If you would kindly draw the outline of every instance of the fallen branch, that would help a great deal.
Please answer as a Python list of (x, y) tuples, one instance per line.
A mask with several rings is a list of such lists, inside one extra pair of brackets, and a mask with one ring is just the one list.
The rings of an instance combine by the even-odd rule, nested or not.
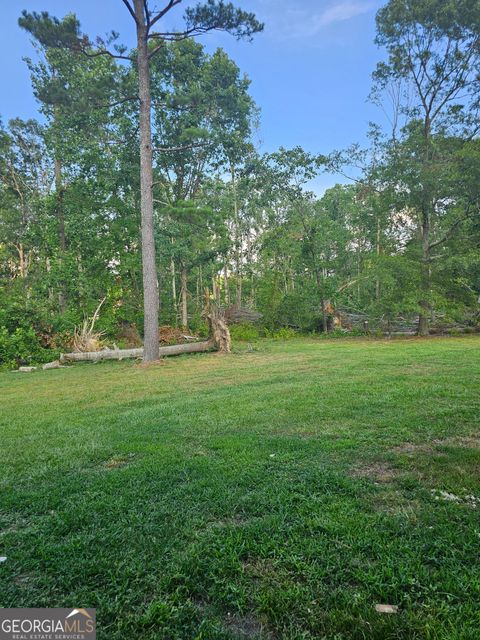
[[(106, 349), (101, 351), (91, 352), (65, 353), (60, 355), (60, 362), (94, 361), (109, 360), (120, 360), (128, 358), (143, 358), (143, 348), (134, 348), (132, 349)], [(160, 357), (166, 356), (179, 355), (185, 353), (206, 352), (214, 349), (214, 347), (211, 341), (201, 342), (183, 344), (160, 347), (159, 352)]]

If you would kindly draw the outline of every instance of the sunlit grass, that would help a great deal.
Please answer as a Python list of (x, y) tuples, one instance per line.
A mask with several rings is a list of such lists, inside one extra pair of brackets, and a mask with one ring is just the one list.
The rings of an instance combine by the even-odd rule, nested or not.
[[(480, 339), (470, 337), (428, 340), (372, 341), (365, 340), (264, 342), (242, 347), (229, 357), (207, 354), (174, 358), (146, 369), (131, 362), (79, 365), (72, 368), (27, 374), (0, 374), (2, 452), (0, 522), (0, 554), (8, 557), (0, 567), (0, 606), (96, 606), (100, 639), (327, 638), (390, 638), (475, 639), (480, 628), (480, 509), (469, 496), (480, 497)], [(375, 603), (398, 604), (398, 614), (376, 614)], [(456, 496), (456, 500), (444, 499), (442, 491)]]

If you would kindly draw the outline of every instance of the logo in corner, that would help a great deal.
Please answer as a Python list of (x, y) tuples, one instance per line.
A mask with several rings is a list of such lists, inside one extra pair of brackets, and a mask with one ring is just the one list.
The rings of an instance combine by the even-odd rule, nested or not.
[(86, 609), (82, 608), (78, 609), (73, 609), (70, 614), (69, 613), (66, 617), (67, 619), (72, 617), (78, 614), (80, 614), (88, 618), (92, 619), (92, 616), (90, 615)]
[(44, 640), (96, 640), (96, 609), (90, 608), (75, 608), (71, 609), (61, 608), (12, 608), (8, 609), (0, 609), (0, 640), (36, 640), (40, 638)]

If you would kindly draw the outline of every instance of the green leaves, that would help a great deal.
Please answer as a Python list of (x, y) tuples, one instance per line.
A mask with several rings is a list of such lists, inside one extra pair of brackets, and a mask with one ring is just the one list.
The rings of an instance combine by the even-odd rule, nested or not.
[(221, 0), (209, 0), (205, 3), (200, 3), (192, 7), (188, 7), (185, 12), (185, 20), (188, 31), (199, 33), (215, 30), (223, 30), (233, 35), (238, 39), (245, 38), (251, 40), (254, 34), (262, 31), (264, 27), (263, 23), (259, 22), (253, 13), (247, 12), (235, 7), (232, 3)]
[(30, 13), (24, 10), (18, 21), (20, 27), (29, 32), (42, 46), (52, 48), (69, 48), (74, 49), (78, 47), (81, 36), (80, 31), (80, 23), (74, 14), (69, 14), (62, 19), (51, 16), (46, 12), (39, 13), (35, 12)]
[[(480, 33), (480, 7), (477, 0), (391, 0), (377, 13), (377, 30), (376, 43), (386, 48), (389, 60), (378, 64), (374, 78), (380, 88), (385, 88), (389, 81), (403, 79), (408, 81), (402, 106), (412, 114), (416, 110), (428, 119), (429, 127), (434, 127), (437, 120), (452, 126), (462, 119), (448, 107), (473, 104), (478, 100), (480, 59), (479, 37)], [(414, 95), (413, 102), (409, 107), (407, 99), (410, 90), (410, 101)]]

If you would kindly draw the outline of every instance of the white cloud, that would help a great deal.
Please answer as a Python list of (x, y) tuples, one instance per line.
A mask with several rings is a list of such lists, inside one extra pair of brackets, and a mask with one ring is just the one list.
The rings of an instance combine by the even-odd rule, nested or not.
[[(283, 15), (283, 19), (279, 25), (274, 26), (273, 31), (283, 39), (309, 38), (317, 35), (326, 28), (337, 23), (344, 22), (369, 12), (378, 5), (378, 0), (348, 0), (333, 3), (319, 11), (312, 8), (311, 10), (294, 8), (287, 8)], [(267, 29), (271, 21), (265, 15)]]
[(319, 15), (316, 18), (317, 27), (324, 27), (337, 22), (345, 21), (362, 14), (369, 12), (374, 6), (372, 2), (358, 2), (352, 1), (350, 2), (344, 2), (332, 6), (328, 8)]

